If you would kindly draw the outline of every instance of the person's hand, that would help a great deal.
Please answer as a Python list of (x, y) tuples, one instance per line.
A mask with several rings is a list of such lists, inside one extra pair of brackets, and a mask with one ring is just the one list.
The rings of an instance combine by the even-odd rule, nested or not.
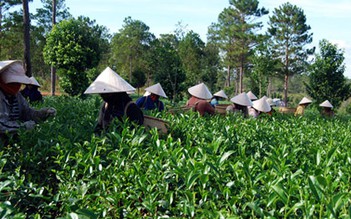
[(55, 116), (56, 114), (56, 109), (51, 107), (46, 109), (46, 114), (48, 117), (51, 116)]
[(36, 123), (35, 122), (30, 120), (31, 121), (27, 121), (23, 123), (24, 126), (26, 130), (31, 130), (35, 128)]

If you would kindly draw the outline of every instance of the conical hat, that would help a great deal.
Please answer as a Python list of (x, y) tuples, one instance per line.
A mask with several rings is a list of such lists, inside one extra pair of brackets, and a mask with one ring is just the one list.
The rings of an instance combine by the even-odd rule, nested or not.
[(255, 95), (255, 93), (254, 95), (252, 91), (248, 91), (250, 92), (247, 92), (247, 94), (251, 101), (252, 100), (257, 100), (258, 99)]
[(271, 106), (272, 106), (276, 105), (273, 100), (272, 98), (266, 98), (266, 102)]
[(210, 99), (212, 98), (212, 94), (211, 93), (207, 87), (204, 83), (201, 83), (192, 87), (188, 88), (188, 91), (191, 95), (201, 99)]
[(148, 91), (147, 91), (142, 95), (145, 96), (149, 96), (151, 93)]
[(31, 84), (31, 85), (38, 86), (36, 87), (41, 87), (41, 86), (36, 79), (32, 76), (31, 78), (30, 76)]
[(86, 94), (103, 93), (111, 93), (126, 92), (128, 93), (136, 91), (134, 87), (133, 87), (115, 72), (109, 67), (107, 67), (95, 80), (86, 90), (84, 93)]
[(221, 91), (216, 92), (213, 96), (221, 97), (225, 99), (228, 99), (227, 95), (225, 94), (224, 90), (219, 90)]
[(333, 105), (327, 100), (324, 101), (324, 102), (319, 105), (319, 106), (329, 108), (333, 108)]
[(0, 75), (4, 83), (13, 83), (30, 84), (31, 82), (31, 80), (25, 75), (25, 71), (22, 65), (22, 62), (18, 60), (10, 60), (6, 61), (1, 61), (0, 64)]
[(253, 108), (254, 108), (259, 111), (263, 112), (267, 112), (271, 111), (271, 107), (267, 101), (267, 97), (265, 96), (263, 96), (263, 97), (257, 100), (253, 101)]
[(156, 84), (151, 86), (145, 89), (147, 91), (154, 94), (161, 96), (165, 98), (167, 98), (167, 97), (163, 89), (162, 90), (162, 85), (161, 87), (160, 83), (158, 83)]
[(299, 103), (299, 105), (304, 104), (308, 104), (313, 102), (309, 99), (305, 97), (303, 97), (303, 98)]
[(231, 99), (232, 102), (239, 105), (246, 106), (252, 106), (252, 102), (248, 96), (245, 92), (242, 93), (237, 95), (232, 98)]

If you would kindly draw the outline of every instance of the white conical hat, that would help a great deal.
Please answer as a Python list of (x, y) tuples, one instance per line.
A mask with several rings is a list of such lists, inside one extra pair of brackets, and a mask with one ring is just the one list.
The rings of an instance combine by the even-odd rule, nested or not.
[(103, 93), (112, 93), (125, 92), (130, 93), (135, 91), (135, 88), (132, 86), (121, 77), (109, 67), (107, 67), (95, 80), (86, 90), (84, 93), (86, 94)]
[(252, 102), (248, 96), (245, 92), (242, 93), (237, 95), (232, 98), (231, 99), (232, 102), (239, 105), (246, 106), (252, 106)]
[(247, 94), (251, 101), (252, 100), (257, 100), (258, 99), (252, 91), (248, 91), (250, 92), (247, 92)]
[(324, 102), (319, 105), (319, 106), (329, 108), (333, 108), (333, 105), (327, 100), (324, 101)]
[(313, 102), (309, 99), (305, 97), (303, 97), (303, 99), (299, 102), (299, 106), (301, 104), (308, 104)]
[(31, 82), (31, 80), (25, 75), (25, 71), (22, 65), (22, 62), (18, 60), (10, 60), (6, 61), (1, 61), (0, 64), (0, 75), (4, 83), (13, 83), (30, 84)]
[(147, 91), (142, 95), (145, 96), (149, 96), (151, 93), (148, 91)]
[(207, 87), (204, 83), (201, 83), (192, 87), (188, 88), (188, 91), (191, 95), (201, 99), (210, 99), (212, 98), (212, 94), (211, 93)]
[(30, 84), (38, 87), (42, 87), (41, 86), (36, 79), (32, 76), (31, 78), (30, 76), (31, 83)]
[(271, 106), (272, 106), (276, 105), (273, 100), (272, 98), (266, 98), (266, 102)]
[(212, 95), (214, 96), (221, 97), (225, 99), (228, 99), (227, 95), (225, 94), (224, 90), (221, 90)]
[(254, 108), (259, 111), (264, 112), (269, 112), (271, 111), (271, 107), (267, 101), (267, 97), (265, 96), (264, 96), (263, 97), (257, 100), (253, 101), (253, 108)]
[(151, 86), (145, 89), (147, 91), (154, 94), (161, 96), (165, 98), (167, 98), (167, 97), (163, 89), (162, 90), (162, 85), (161, 87), (160, 83), (158, 83), (156, 84)]

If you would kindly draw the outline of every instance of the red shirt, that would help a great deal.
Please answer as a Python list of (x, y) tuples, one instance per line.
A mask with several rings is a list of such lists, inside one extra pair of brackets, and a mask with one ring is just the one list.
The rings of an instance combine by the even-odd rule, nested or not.
[(215, 109), (212, 107), (210, 103), (203, 99), (200, 99), (196, 97), (192, 96), (189, 100), (188, 99), (187, 106), (192, 107), (194, 110), (195, 111), (199, 112), (201, 116), (204, 116), (206, 112), (207, 113), (211, 115), (215, 113)]

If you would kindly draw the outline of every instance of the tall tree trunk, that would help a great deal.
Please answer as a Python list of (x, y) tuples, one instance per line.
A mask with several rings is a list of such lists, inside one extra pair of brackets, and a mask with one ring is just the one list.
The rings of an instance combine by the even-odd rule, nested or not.
[(288, 94), (288, 81), (289, 77), (288, 74), (285, 74), (284, 81), (284, 101), (286, 108), (288, 105), (288, 98), (287, 100), (288, 96), (287, 98)]
[(24, 68), (28, 77), (31, 77), (32, 75), (31, 69), (30, 50), (30, 24), (29, 11), (28, 0), (24, 0), (22, 1), (23, 7), (23, 15), (24, 33)]
[(289, 63), (288, 48), (289, 48), (287, 44), (286, 43), (285, 56), (285, 69), (284, 86), (284, 102), (286, 107), (288, 107), (288, 87), (289, 71)]
[[(56, 86), (55, 88), (56, 80), (56, 68), (53, 66), (51, 66), (51, 95), (54, 96), (55, 96), (55, 92)], [(56, 4), (57, 4), (56, 0), (53, 0), (52, 3), (52, 26), (53, 28), (56, 23)]]
[(270, 77), (268, 77), (268, 80), (267, 93), (266, 92), (267, 97), (271, 97), (272, 87), (272, 78)]
[[(2, 21), (3, 13), (1, 3), (0, 5), (0, 41), (2, 38)], [(0, 59), (2, 59), (2, 44), (0, 44)]]
[(227, 69), (227, 75), (226, 86), (230, 87), (230, 67), (228, 64)]
[(132, 59), (130, 55), (129, 60), (129, 68), (130, 66), (129, 73), (129, 83), (131, 83), (132, 79)]
[(242, 93), (243, 91), (243, 72), (244, 70), (242, 65), (239, 69), (239, 93)]

